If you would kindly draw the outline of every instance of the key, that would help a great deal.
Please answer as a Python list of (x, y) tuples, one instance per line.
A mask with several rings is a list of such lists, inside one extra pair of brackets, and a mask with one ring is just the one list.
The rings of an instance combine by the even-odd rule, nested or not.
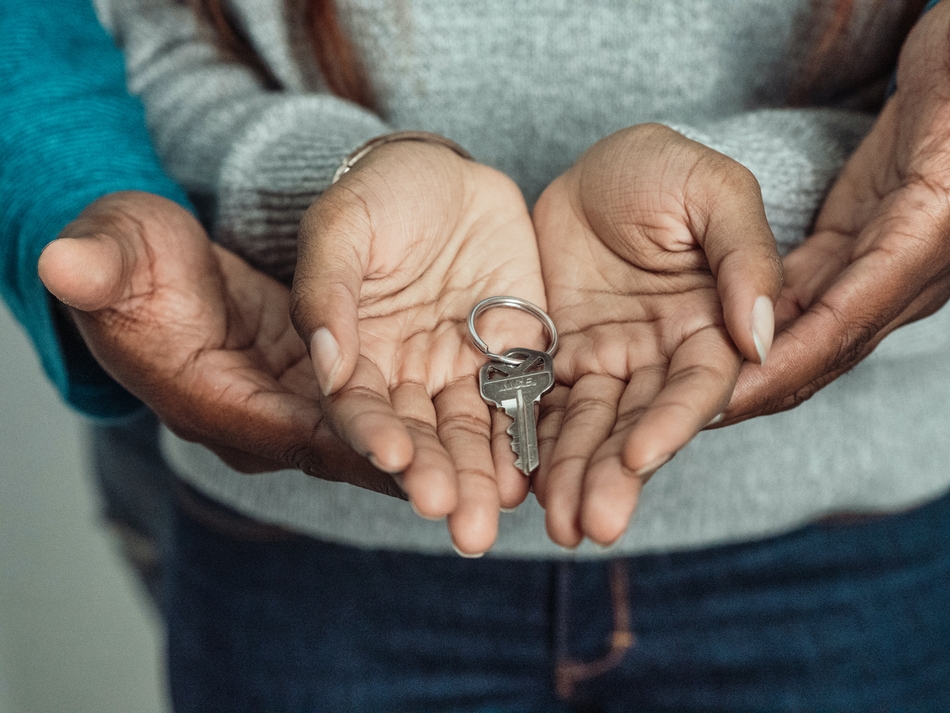
[(523, 348), (516, 348), (505, 352), (504, 357), (523, 359), (517, 366), (511, 366), (499, 361), (490, 361), (482, 366), (479, 373), (479, 383), (481, 395), (486, 402), (494, 404), (512, 418), (513, 422), (507, 431), (512, 438), (511, 447), (517, 457), (515, 464), (527, 477), (539, 464), (535, 404), (539, 403), (541, 396), (553, 387), (554, 381), (552, 359), (547, 353)]

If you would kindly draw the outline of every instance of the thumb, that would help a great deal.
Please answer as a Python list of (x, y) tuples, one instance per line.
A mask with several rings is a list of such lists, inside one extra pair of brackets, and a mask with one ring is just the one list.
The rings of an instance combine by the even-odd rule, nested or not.
[(49, 244), (41, 254), (38, 263), (38, 270), (40, 278), (49, 291), (63, 303), (80, 310), (90, 312), (107, 308), (127, 296), (131, 288), (132, 273), (135, 261), (134, 250), (127, 241), (121, 241), (106, 233), (93, 233), (86, 235), (79, 233), (74, 237), (60, 237)]
[(747, 360), (763, 365), (771, 346), (775, 329), (774, 306), (782, 285), (782, 266), (774, 236), (768, 224), (758, 183), (752, 174), (740, 164), (733, 162), (727, 172), (718, 174), (717, 182), (705, 182), (706, 186), (717, 186), (712, 193), (695, 204), (707, 207), (699, 212), (702, 224), (696, 232), (716, 281), (726, 327), (735, 345)]
[(353, 374), (359, 353), (358, 307), (365, 270), (365, 257), (372, 233), (369, 220), (354, 219), (354, 215), (363, 215), (361, 211), (325, 195), (309, 209), (302, 220), (298, 240), (298, 260), (293, 282), (291, 301), (291, 315), (294, 326), (309, 349), (315, 372), (323, 394), (328, 395), (338, 390)]
[[(43, 250), (37, 265), (40, 278), (52, 294), (65, 303), (82, 311), (94, 311), (117, 305), (120, 301), (163, 283), (195, 279), (206, 272), (210, 252), (204, 231), (191, 214), (174, 202), (156, 195), (135, 191), (122, 191), (103, 196), (93, 202)], [(163, 257), (172, 253), (177, 259), (169, 261)]]

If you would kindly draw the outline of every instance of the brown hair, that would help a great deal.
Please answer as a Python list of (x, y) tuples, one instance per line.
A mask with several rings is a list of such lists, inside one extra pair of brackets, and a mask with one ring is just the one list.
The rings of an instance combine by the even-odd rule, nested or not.
[[(308, 0), (306, 20), (315, 57), (328, 88), (333, 94), (371, 109), (374, 105), (370, 83), (353, 45), (340, 25), (334, 0)], [(268, 78), (272, 78), (229, 13), (224, 0), (188, 0), (199, 16), (207, 20), (217, 33), (219, 43), (225, 51), (239, 59), (250, 64)]]
[(858, 9), (856, 0), (833, 0), (833, 7), (831, 0), (811, 0), (811, 22), (801, 40), (815, 47), (803, 66), (789, 93), (789, 103), (795, 106), (822, 103), (839, 99), (835, 94), (834, 80), (841, 67), (846, 67), (857, 59), (864, 59), (872, 76), (876, 71), (879, 75), (868, 80), (876, 79), (882, 90), (879, 100), (883, 101), (883, 88), (896, 66), (897, 57), (904, 40), (923, 10), (926, 0), (902, 0), (900, 20), (889, 46), (868, 48), (864, 46), (874, 19), (895, 0), (867, 0), (872, 3), (865, 15), (868, 19), (865, 26), (854, 37), (848, 37)]

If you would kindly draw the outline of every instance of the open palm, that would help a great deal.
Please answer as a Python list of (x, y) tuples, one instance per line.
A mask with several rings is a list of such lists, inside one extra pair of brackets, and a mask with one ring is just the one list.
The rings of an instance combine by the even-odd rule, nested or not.
[(561, 545), (575, 546), (584, 535), (604, 545), (623, 534), (645, 480), (727, 406), (744, 356), (763, 361), (771, 339), (772, 300), (780, 285), (778, 258), (754, 177), (732, 160), (658, 125), (641, 125), (599, 141), (571, 170), (547, 188), (533, 212), (550, 312), (562, 336), (561, 350), (555, 360), (556, 377), (563, 386), (547, 406), (541, 433), (550, 436), (534, 489), (546, 509), (549, 535)]
[[(417, 512), (428, 517), (448, 516), (453, 539), (461, 552), (484, 552), (495, 539), (499, 506), (516, 504), (527, 493), (527, 481), (514, 470), (512, 453), (503, 449), (503, 428), (478, 393), (477, 374), (484, 357), (473, 347), (464, 325), (472, 306), (485, 297), (510, 293), (544, 306), (544, 293), (531, 221), (519, 189), (501, 173), (460, 157), (443, 147), (419, 142), (399, 142), (376, 148), (315, 203), (303, 221), (294, 289), (293, 316), (299, 332), (310, 342), (316, 370), (326, 395), (325, 409), (337, 434), (387, 472), (395, 473)], [(518, 314), (486, 315), (483, 332), (496, 348), (542, 345), (539, 327)], [(493, 417), (496, 448), (492, 457)]]

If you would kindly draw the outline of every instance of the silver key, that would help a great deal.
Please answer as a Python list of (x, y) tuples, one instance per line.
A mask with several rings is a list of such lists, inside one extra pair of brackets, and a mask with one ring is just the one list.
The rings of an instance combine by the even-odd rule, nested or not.
[(542, 395), (554, 386), (553, 365), (551, 357), (548, 353), (522, 348), (517, 348), (506, 351), (504, 357), (521, 360), (519, 364), (512, 366), (499, 361), (490, 361), (482, 366), (479, 373), (480, 392), (484, 400), (504, 410), (514, 421), (507, 431), (512, 437), (511, 448), (517, 456), (515, 466), (528, 476), (539, 464), (535, 407)]

